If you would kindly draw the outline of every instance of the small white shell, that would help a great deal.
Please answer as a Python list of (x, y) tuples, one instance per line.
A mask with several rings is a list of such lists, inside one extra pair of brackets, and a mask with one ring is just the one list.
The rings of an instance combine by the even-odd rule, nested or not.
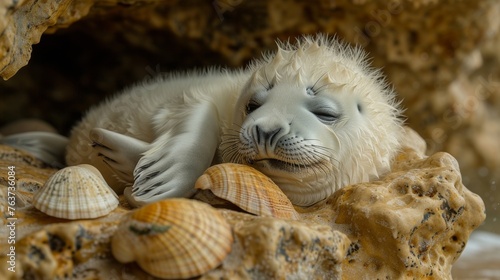
[(160, 201), (146, 205), (126, 215), (113, 236), (111, 246), (113, 255), (118, 261), (125, 263), (136, 261), (142, 269), (154, 276), (167, 279), (191, 278), (202, 274), (220, 265), (231, 250), (233, 239), (231, 227), (218, 211), (208, 204), (193, 200), (179, 198)]
[(47, 180), (43, 187), (36, 192), (33, 198), (33, 204), (37, 209), (46, 214), (55, 217), (69, 219), (84, 219), (100, 217), (106, 215), (116, 208), (119, 204), (118, 197), (108, 185), (102, 176), (96, 168), (90, 165), (84, 164), (80, 165), (67, 167), (56, 172)]

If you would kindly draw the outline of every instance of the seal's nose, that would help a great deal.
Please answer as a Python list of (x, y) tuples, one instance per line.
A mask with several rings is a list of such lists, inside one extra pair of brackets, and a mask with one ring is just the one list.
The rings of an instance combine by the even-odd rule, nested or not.
[(281, 127), (264, 127), (261, 125), (255, 125), (254, 130), (254, 138), (256, 142), (259, 146), (266, 146), (266, 145), (273, 149), (275, 148), (276, 144), (279, 139), (279, 137), (277, 137), (282, 129)]
[(288, 117), (289, 113), (285, 109), (279, 110), (265, 104), (253, 112), (251, 116), (247, 118), (243, 125), (240, 136), (242, 143), (249, 143), (260, 158), (276, 157), (276, 150), (280, 147), (281, 140), (290, 133), (292, 122)]

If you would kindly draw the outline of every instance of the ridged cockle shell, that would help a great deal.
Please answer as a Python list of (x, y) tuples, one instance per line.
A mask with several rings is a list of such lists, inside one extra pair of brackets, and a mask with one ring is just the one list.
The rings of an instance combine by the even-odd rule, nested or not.
[(263, 216), (269, 216), (286, 219), (298, 219), (298, 214), (290, 201), (277, 185), (268, 177), (254, 168), (246, 165), (230, 163), (225, 163), (212, 166), (206, 170), (204, 174), (196, 180), (195, 187), (196, 189), (210, 190), (218, 197), (229, 201), (244, 210), (250, 213)]
[(112, 238), (112, 253), (117, 260), (124, 263), (136, 261), (142, 269), (154, 276), (167, 279), (191, 278), (202, 274), (218, 266), (230, 252), (233, 240), (232, 231), (229, 224), (216, 209), (205, 203), (194, 200), (178, 198), (180, 199), (169, 199), (149, 204), (138, 209), (125, 216)]
[(33, 195), (33, 203), (34, 207), (48, 215), (55, 217), (69, 219), (85, 219), (101, 217), (108, 214), (118, 206), (119, 202), (116, 194), (108, 185), (100, 173), (95, 167), (85, 164), (67, 167), (60, 170), (53, 174), (37, 192)]

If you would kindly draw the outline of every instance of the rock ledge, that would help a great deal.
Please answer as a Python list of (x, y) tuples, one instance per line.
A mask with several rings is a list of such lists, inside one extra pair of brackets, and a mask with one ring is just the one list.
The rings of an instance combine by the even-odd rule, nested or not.
[[(463, 250), (471, 232), (481, 224), (485, 218), (484, 204), (480, 197), (470, 192), (462, 183), (457, 161), (447, 153), (437, 153), (429, 157), (422, 155), (425, 147), (421, 138), (408, 128), (408, 144), (395, 159), (391, 173), (377, 181), (346, 186), (326, 200), (306, 209), (297, 208), (300, 214), (299, 220), (292, 221), (266, 217), (260, 217), (227, 209), (218, 209), (233, 228), (234, 241), (231, 252), (219, 267), (201, 276), (201, 279), (251, 279), (295, 277), (299, 279), (361, 279), (366, 277), (384, 279), (418, 278), (435, 279), (451, 279), (451, 267)], [(17, 240), (15, 245), (16, 253), (16, 273), (8, 272), (7, 254), (9, 249), (6, 238), (2, 238), (0, 265), (1, 279), (49, 279), (57, 277), (69, 277), (79, 279), (130, 279), (130, 277), (151, 278), (136, 265), (123, 265), (114, 260), (110, 252), (110, 239), (122, 216), (131, 210), (122, 197), (118, 208), (106, 217), (92, 220), (70, 221), (48, 217), (30, 205), (30, 195), (56, 170), (45, 167), (30, 155), (6, 146), (0, 146), (0, 159), (2, 166), (16, 166), (17, 200), (19, 204), (16, 211)], [(8, 180), (6, 172), (2, 172), (0, 179), (0, 209), (5, 214)], [(5, 230), (8, 216), (4, 215), (1, 221)]]

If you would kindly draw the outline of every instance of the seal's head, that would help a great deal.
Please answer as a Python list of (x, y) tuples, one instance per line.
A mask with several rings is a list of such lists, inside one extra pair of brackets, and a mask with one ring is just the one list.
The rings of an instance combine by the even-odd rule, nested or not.
[(326, 198), (339, 188), (351, 184), (375, 179), (389, 170), (391, 160), (398, 149), (402, 132), (400, 116), (401, 111), (394, 99), (394, 92), (388, 86), (379, 71), (369, 68), (364, 51), (319, 35), (315, 37), (303, 37), (294, 45), (278, 42), (278, 52), (265, 55), (263, 59), (254, 62), (250, 67), (252, 75), (244, 88), (236, 107), (235, 126), (223, 140), (221, 148), (223, 161), (249, 164), (270, 177), (296, 205), (307, 206)]

